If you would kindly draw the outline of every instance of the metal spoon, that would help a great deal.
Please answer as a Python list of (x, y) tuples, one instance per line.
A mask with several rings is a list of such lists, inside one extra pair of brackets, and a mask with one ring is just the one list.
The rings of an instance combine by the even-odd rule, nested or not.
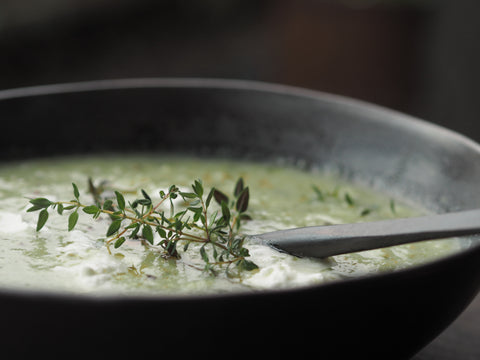
[(301, 257), (316, 257), (320, 258), (347, 253), (380, 248), (425, 240), (439, 239), (458, 236), (480, 234), (480, 209), (476, 209), (428, 216), (397, 219), (372, 222), (307, 227), (276, 231), (253, 236), (255, 238), (277, 250)]

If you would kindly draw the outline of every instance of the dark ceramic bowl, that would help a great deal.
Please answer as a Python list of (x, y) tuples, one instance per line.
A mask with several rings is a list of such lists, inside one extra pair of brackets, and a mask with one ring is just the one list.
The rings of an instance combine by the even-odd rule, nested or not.
[[(137, 151), (182, 152), (209, 155), (217, 154), (258, 159), (285, 157), (338, 172), (345, 178), (360, 182), (438, 212), (479, 207), (480, 203), (480, 149), (477, 144), (450, 131), (395, 112), (357, 101), (296, 88), (240, 81), (185, 79), (133, 79), (35, 87), (0, 91), (0, 117), (2, 126), (1, 161), (10, 161), (56, 154)], [(0, 288), (1, 343), (3, 351), (18, 357), (41, 354), (136, 357), (151, 354), (157, 357), (172, 356), (285, 356), (288, 352), (340, 359), (405, 359), (412, 356), (451, 323), (465, 308), (478, 292), (480, 284), (480, 246), (476, 238), (465, 238), (465, 249), (444, 259), (400, 271), (304, 288), (233, 295), (170, 297), (121, 297), (89, 298), (56, 293), (31, 293)]]

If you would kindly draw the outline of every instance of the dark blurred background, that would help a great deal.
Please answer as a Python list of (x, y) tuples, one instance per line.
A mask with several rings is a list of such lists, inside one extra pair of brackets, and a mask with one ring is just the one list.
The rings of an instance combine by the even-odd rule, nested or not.
[[(295, 85), (357, 98), (392, 108), (445, 126), (480, 141), (480, 19), (480, 1), (472, 0), (246, 0), (0, 0), (0, 89), (65, 82), (132, 77), (204, 77), (249, 79)], [(479, 299), (460, 319), (415, 359), (454, 359), (479, 359), (480, 305)]]
[(480, 141), (480, 127), (477, 120), (480, 114), (479, 90), (480, 43), (479, 0), (421, 0), (254, 0), (0, 0), (0, 89), (24, 86), (99, 79), (134, 77), (213, 77), (250, 79), (296, 85), (358, 98), (396, 109), (452, 128)]

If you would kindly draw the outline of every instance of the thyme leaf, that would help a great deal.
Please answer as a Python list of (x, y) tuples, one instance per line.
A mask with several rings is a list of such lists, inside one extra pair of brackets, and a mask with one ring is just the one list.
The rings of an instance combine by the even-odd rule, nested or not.
[(43, 228), (48, 219), (49, 214), (47, 210), (45, 209), (43, 209), (39, 214), (36, 230), (38, 231)]

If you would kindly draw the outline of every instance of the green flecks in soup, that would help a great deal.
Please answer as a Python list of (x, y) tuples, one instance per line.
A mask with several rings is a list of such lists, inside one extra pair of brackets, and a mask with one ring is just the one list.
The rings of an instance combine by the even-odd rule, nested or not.
[[(165, 251), (140, 239), (125, 237), (118, 248), (105, 245), (106, 231), (112, 223), (111, 217), (103, 213), (96, 216), (80, 211), (70, 232), (68, 215), (58, 215), (54, 209), (48, 208), (48, 220), (40, 231), (36, 231), (39, 219), (39, 212), (25, 212), (30, 206), (27, 198), (45, 197), (52, 201), (72, 200), (72, 183), (76, 183), (83, 202), (93, 204), (90, 179), (114, 199), (117, 191), (123, 193), (126, 205), (145, 194), (156, 204), (174, 183), (182, 193), (192, 192), (191, 184), (201, 178), (205, 196), (212, 187), (230, 193), (238, 184), (241, 177), (249, 187), (248, 216), (238, 230), (239, 234), (251, 235), (276, 230), (296, 227), (375, 220), (416, 215), (420, 212), (386, 196), (351, 184), (340, 182), (337, 178), (317, 172), (303, 171), (293, 167), (268, 164), (147, 155), (132, 156), (107, 156), (42, 160), (0, 166), (0, 286), (91, 294), (181, 294), (244, 291), (302, 286), (384, 271), (390, 271), (422, 263), (448, 254), (460, 247), (456, 239), (424, 242), (320, 259), (297, 258), (247, 240), (243, 245), (248, 251), (248, 260), (259, 267), (244, 271), (226, 271), (220, 266), (213, 271), (205, 271), (204, 253), (200, 250), (202, 243), (193, 243), (186, 249), (177, 245), (178, 257), (165, 256)], [(221, 217), (222, 207), (215, 203), (210, 217)], [(185, 199), (179, 197), (171, 200), (179, 210)], [(158, 239), (152, 237), (152, 244), (156, 244)]]

